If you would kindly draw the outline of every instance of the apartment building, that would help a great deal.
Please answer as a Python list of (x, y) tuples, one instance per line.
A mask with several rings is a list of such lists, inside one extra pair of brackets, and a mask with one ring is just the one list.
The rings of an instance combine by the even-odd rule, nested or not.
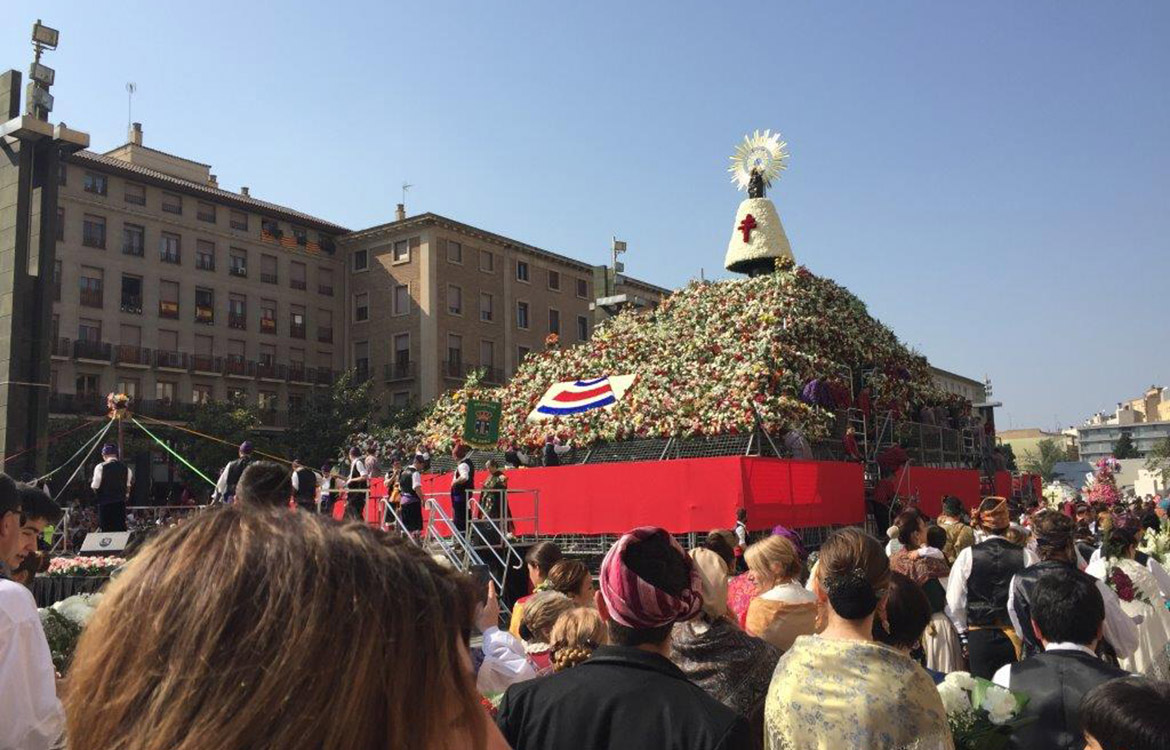
[(342, 338), (344, 266), (336, 249), (336, 238), (347, 231), (344, 227), (251, 197), (246, 187), (238, 193), (221, 190), (209, 166), (146, 147), (140, 125), (135, 124), (127, 144), (103, 154), (82, 150), (64, 159), (59, 174), (57, 253), (52, 325), (51, 410), (55, 413), (103, 414), (107, 392), (125, 392), (135, 398), (137, 411), (159, 417), (183, 417), (189, 405), (238, 397), (260, 405), (267, 425), (278, 426), (315, 387), (329, 385), (346, 364)]
[[(349, 234), (339, 239), (340, 254), (346, 258), (350, 300), (348, 331), (351, 360), (360, 374), (369, 373), (389, 404), (424, 403), (463, 382), (471, 369), (480, 369), (486, 383), (503, 383), (530, 352), (542, 350), (549, 334), (556, 334), (564, 346), (588, 340), (595, 324), (595, 283), (601, 268), (432, 213), (406, 218), (401, 207), (396, 221)], [(644, 282), (625, 280), (632, 293), (635, 284), (642, 307), (659, 303), (670, 291)]]

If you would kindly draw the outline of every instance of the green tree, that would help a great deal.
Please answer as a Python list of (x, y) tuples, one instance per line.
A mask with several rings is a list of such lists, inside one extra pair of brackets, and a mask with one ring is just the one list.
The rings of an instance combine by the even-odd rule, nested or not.
[[(254, 432), (261, 422), (257, 407), (237, 402), (211, 402), (196, 407), (186, 429), (226, 441), (221, 442), (155, 423), (144, 423), (156, 437), (214, 481), (225, 464), (237, 457), (239, 444), (246, 440), (252, 440), (258, 449), (271, 451), (270, 446)], [(179, 478), (188, 482), (191, 489), (200, 498), (210, 497), (213, 488), (188, 467), (177, 461), (176, 468)], [(144, 435), (151, 445), (161, 450), (150, 438)]]
[(1113, 446), (1112, 452), (1114, 458), (1120, 459), (1139, 458), (1141, 455), (1134, 445), (1132, 438), (1129, 432), (1122, 432), (1121, 436)]
[(1146, 469), (1152, 472), (1160, 472), (1165, 476), (1170, 475), (1170, 437), (1159, 440), (1146, 455)]
[(284, 446), (289, 455), (298, 457), (308, 465), (315, 467), (327, 460), (336, 458), (339, 452), (344, 449), (351, 434), (367, 430), (375, 426), (379, 405), (371, 390), (370, 382), (357, 382), (354, 370), (342, 374), (330, 389), (314, 395), (298, 413), (291, 415), (290, 426), (284, 436)]
[(1007, 468), (1010, 471), (1018, 471), (1017, 459), (1015, 455), (1013, 446), (1009, 443), (1005, 443), (1000, 446), (1002, 454), (1006, 462)]
[(1044, 439), (1037, 444), (1037, 450), (1031, 451), (1027, 450), (1023, 452), (1021, 467), (1027, 473), (1040, 475), (1044, 481), (1051, 481), (1054, 477), (1054, 467), (1058, 463), (1070, 460), (1068, 450), (1055, 439)]

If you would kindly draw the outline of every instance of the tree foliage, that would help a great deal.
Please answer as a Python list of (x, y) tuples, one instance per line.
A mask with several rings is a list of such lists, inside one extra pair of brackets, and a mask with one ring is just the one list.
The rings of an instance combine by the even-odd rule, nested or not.
[(291, 416), (290, 425), (284, 436), (284, 447), (290, 457), (297, 457), (309, 466), (318, 467), (326, 461), (337, 457), (339, 450), (344, 448), (350, 435), (367, 430), (375, 425), (379, 408), (378, 402), (371, 391), (370, 382), (357, 382), (354, 370), (342, 374), (330, 389), (318, 393), (306, 403), (302, 410)]
[(1161, 472), (1164, 477), (1170, 475), (1170, 437), (1159, 440), (1146, 455), (1146, 469), (1152, 472)]
[(1121, 436), (1113, 446), (1112, 453), (1114, 458), (1120, 459), (1139, 458), (1141, 455), (1134, 444), (1131, 436), (1129, 432), (1122, 432)]
[(1005, 443), (1001, 445), (1001, 452), (1005, 460), (1007, 469), (1014, 472), (1019, 470), (1017, 459), (1015, 455), (1013, 446), (1009, 443)]
[(1027, 450), (1023, 452), (1021, 467), (1027, 473), (1040, 475), (1045, 482), (1050, 481), (1055, 477), (1054, 468), (1057, 463), (1073, 460), (1069, 456), (1070, 451), (1054, 439), (1046, 439), (1039, 442), (1035, 451)]

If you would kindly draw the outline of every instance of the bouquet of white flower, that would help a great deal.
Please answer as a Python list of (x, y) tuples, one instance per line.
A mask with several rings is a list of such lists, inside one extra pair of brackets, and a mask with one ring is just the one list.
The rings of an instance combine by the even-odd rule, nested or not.
[(966, 672), (954, 672), (947, 675), (938, 688), (948, 719), (956, 750), (999, 750), (1007, 746), (1013, 729), (1023, 723), (1016, 718), (1029, 698), (1025, 695), (1002, 688), (985, 679), (974, 677)]
[(74, 595), (56, 603), (50, 607), (40, 609), (39, 612), (55, 669), (60, 673), (65, 673), (74, 651), (82, 629), (92, 615), (102, 595), (99, 593)]
[(1163, 522), (1161, 529), (1157, 532), (1147, 531), (1143, 538), (1140, 548), (1141, 551), (1154, 558), (1160, 563), (1165, 565), (1170, 557), (1170, 524)]

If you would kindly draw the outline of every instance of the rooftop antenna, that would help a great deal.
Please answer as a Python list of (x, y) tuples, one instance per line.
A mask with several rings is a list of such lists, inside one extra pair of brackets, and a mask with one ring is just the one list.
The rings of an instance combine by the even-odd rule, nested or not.
[(402, 202), (405, 206), (406, 200), (406, 195), (408, 190), (414, 186), (404, 181), (401, 186), (402, 192)]
[(136, 83), (132, 82), (126, 83), (125, 88), (128, 94), (128, 115), (127, 128), (131, 128), (132, 118), (132, 98), (137, 89)]

